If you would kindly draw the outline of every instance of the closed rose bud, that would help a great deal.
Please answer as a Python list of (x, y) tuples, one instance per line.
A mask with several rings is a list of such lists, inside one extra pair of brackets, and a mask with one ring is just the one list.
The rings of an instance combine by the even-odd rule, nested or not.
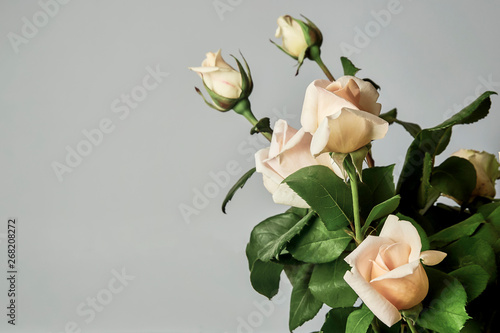
[(282, 38), (282, 49), (287, 53), (293, 57), (297, 58), (303, 53), (304, 53), (309, 46), (306, 40), (302, 27), (297, 20), (288, 15), (280, 16), (277, 21), (278, 27), (275, 34), (275, 37)]
[(400, 221), (395, 215), (389, 215), (379, 236), (369, 236), (350, 254), (344, 260), (353, 268), (345, 273), (344, 279), (358, 295), (370, 310), (385, 324), (390, 327), (401, 319), (400, 310), (408, 309), (420, 303), (426, 297), (429, 287), (429, 282), (421, 262), (426, 265), (435, 265), (441, 262), (447, 254), (440, 251), (427, 251), (421, 252), (421, 239), (415, 227), (409, 221)]
[(253, 87), (250, 74), (245, 73), (242, 69), (241, 64), (237, 61), (240, 71), (237, 71), (224, 60), (221, 55), (220, 48), (216, 53), (210, 52), (206, 54), (206, 58), (202, 63), (202, 67), (190, 67), (191, 70), (199, 74), (217, 109), (221, 111), (228, 111), (240, 100), (248, 97)]
[(282, 181), (288, 176), (302, 168), (313, 165), (323, 165), (332, 168), (331, 160), (328, 154), (324, 154), (315, 158), (310, 152), (311, 134), (304, 131), (303, 129), (297, 130), (288, 125), (285, 120), (278, 120), (275, 125), (271, 142), (270, 147), (259, 150), (255, 155), (256, 165), (256, 171), (263, 174), (264, 187), (273, 195), (273, 200), (275, 203), (288, 205), (303, 208), (309, 208), (308, 204)]
[(496, 159), (495, 155), (485, 152), (481, 152), (469, 149), (462, 149), (450, 155), (466, 159), (474, 166), (476, 173), (476, 186), (471, 195), (471, 200), (477, 196), (486, 197), (492, 199), (494, 198), (496, 193), (495, 186), (495, 180), (500, 176), (499, 168), (500, 164)]

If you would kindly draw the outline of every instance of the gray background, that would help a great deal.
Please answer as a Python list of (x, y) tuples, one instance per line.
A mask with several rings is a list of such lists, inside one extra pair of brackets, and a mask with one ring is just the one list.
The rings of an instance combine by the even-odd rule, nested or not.
[[(221, 0), (226, 6), (224, 12), (217, 11), (212, 1), (72, 1), (62, 6), (16, 53), (8, 37), (11, 32), (22, 36), (23, 17), (30, 21), (42, 10), (38, 2), (0, 1), (0, 150), (1, 154), (0, 195), (0, 308), (7, 306), (6, 255), (6, 218), (18, 217), (18, 332), (59, 332), (80, 330), (90, 332), (287, 332), (289, 285), (282, 283), (287, 292), (272, 305), (251, 289), (244, 249), (253, 225), (265, 218), (286, 208), (273, 204), (259, 177), (252, 178), (243, 191), (237, 193), (225, 216), (219, 209), (226, 192), (239, 175), (230, 175), (230, 184), (213, 187), (210, 173), (221, 174), (232, 159), (241, 173), (253, 167), (252, 154), (265, 143), (248, 135), (249, 123), (233, 113), (220, 113), (205, 106), (192, 87), (201, 87), (201, 80), (186, 67), (199, 65), (207, 52), (222, 48), (226, 61), (233, 63), (229, 56), (241, 50), (250, 64), (256, 84), (251, 100), (256, 117), (284, 118), (297, 128), (305, 87), (313, 80), (324, 76), (314, 63), (306, 62), (296, 78), (294, 61), (268, 42), (274, 35), (278, 15), (307, 15), (324, 31), (323, 59), (337, 77), (341, 75), (341, 43), (363, 46), (349, 58), (362, 70), (358, 75), (374, 79), (382, 88), (380, 99), (384, 112), (396, 106), (402, 119), (429, 127), (441, 122), (481, 92), (500, 87), (499, 1), (444, 1), (438, 2), (401, 0), (399, 13), (377, 31), (373, 11), (387, 10), (390, 1), (353, 1), (338, 3), (322, 1), (263, 1)], [(451, 144), (438, 162), (460, 148), (472, 148), (497, 153), (499, 149), (500, 103), (495, 95), (490, 117), (474, 125), (455, 128)], [(81, 131), (94, 129), (106, 117), (116, 126), (60, 183), (51, 165), (54, 161), (65, 163), (67, 145), (74, 149), (85, 137)], [(123, 120), (113, 111), (110, 104), (142, 83), (148, 66), (170, 74)], [(398, 173), (411, 137), (395, 124), (384, 139), (374, 143), (374, 156), (378, 165), (396, 164)], [(213, 194), (188, 220), (180, 212), (181, 205), (192, 206), (196, 191), (212, 186)], [(91, 318), (77, 314), (77, 308), (99, 295), (107, 304)], [(113, 282), (113, 272), (123, 270), (135, 278), (118, 293), (110, 294), (108, 284)], [(301, 333), (319, 329), (326, 309), (316, 319), (296, 331)], [(374, 29), (367, 45), (356, 44), (357, 30)], [(2, 309), (0, 327), (2, 331), (13, 331)]]

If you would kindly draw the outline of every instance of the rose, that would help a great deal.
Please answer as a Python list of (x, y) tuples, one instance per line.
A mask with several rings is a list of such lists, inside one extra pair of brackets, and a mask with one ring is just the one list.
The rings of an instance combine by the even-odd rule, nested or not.
[(353, 268), (344, 275), (345, 280), (374, 314), (385, 324), (390, 327), (402, 318), (398, 310), (408, 309), (420, 303), (428, 293), (429, 282), (421, 261), (426, 265), (436, 265), (444, 259), (447, 254), (439, 251), (427, 251), (421, 252), (421, 239), (415, 227), (409, 221), (400, 221), (395, 215), (389, 215), (379, 236), (369, 236), (344, 260)]
[[(471, 162), (475, 169), (476, 173), (476, 186), (471, 195), (470, 201), (471, 200), (478, 196), (490, 198), (494, 198), (496, 193), (495, 186), (495, 180), (500, 176), (499, 167), (499, 163), (494, 155), (486, 152), (481, 152), (469, 149), (461, 149), (450, 156), (452, 156), (463, 158)], [(458, 201), (454, 197), (453, 200)]]
[(289, 205), (302, 208), (309, 208), (309, 205), (286, 184), (281, 184), (285, 178), (301, 168), (313, 165), (324, 165), (332, 168), (331, 160), (327, 153), (315, 158), (310, 152), (310, 145), (312, 138), (311, 134), (307, 133), (303, 129), (297, 130), (288, 125), (285, 120), (278, 120), (275, 125), (271, 142), (270, 147), (259, 150), (255, 155), (256, 167), (256, 171), (263, 174), (263, 181), (266, 188), (273, 196), (273, 201), (276, 203)]
[(379, 95), (371, 83), (351, 76), (345, 76), (332, 83), (326, 80), (315, 80), (308, 87), (306, 91), (301, 118), (301, 123), (305, 131), (313, 134), (311, 152), (315, 155), (326, 152), (345, 153), (350, 153), (364, 147), (373, 140), (383, 138), (388, 130), (388, 123), (379, 117), (381, 105), (376, 102)]
[(282, 50), (284, 51), (296, 59), (303, 55), (309, 46), (306, 40), (301, 24), (298, 23), (301, 22), (297, 20), (288, 15), (280, 16), (277, 20), (278, 27), (274, 36), (278, 38), (282, 37)]

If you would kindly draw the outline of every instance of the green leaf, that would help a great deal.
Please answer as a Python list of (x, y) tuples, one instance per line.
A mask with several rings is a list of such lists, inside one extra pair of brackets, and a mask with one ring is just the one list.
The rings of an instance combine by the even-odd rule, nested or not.
[(324, 303), (333, 308), (338, 308), (349, 307), (354, 304), (358, 297), (356, 293), (352, 289), (345, 281), (343, 278), (347, 270), (350, 270), (350, 266), (344, 261), (345, 255), (332, 262), (323, 264), (315, 265), (309, 286), (309, 288), (314, 297)]
[(429, 237), (429, 241), (430, 241), (433, 247), (441, 247), (463, 237), (472, 235), (475, 231), (484, 221), (484, 217), (480, 214), (475, 214), (467, 219), (461, 222), (444, 229)]
[(429, 279), (429, 291), (423, 303), (424, 307), (417, 321), (419, 326), (441, 333), (459, 333), (464, 324), (469, 317), (465, 311), (465, 307), (467, 300), (467, 295), (463, 287), (457, 279), (438, 270), (427, 267), (425, 269)]
[(354, 66), (354, 64), (346, 57), (340, 57), (344, 72), (344, 75), (349, 76), (355, 76), (355, 75), (360, 69)]
[(256, 260), (259, 259), (259, 251), (275, 241), (281, 236), (287, 232), (297, 224), (303, 218), (291, 212), (287, 212), (270, 217), (255, 226), (251, 233), (250, 240), (247, 246), (246, 251), (250, 270), (251, 270)]
[(434, 169), (431, 178), (431, 186), (443, 193), (449, 195), (461, 201), (466, 202), (469, 198), (476, 185), (476, 172), (474, 166), (468, 160), (454, 156), (452, 156), (445, 160), (444, 162)]
[(423, 166), (423, 173), (420, 185), (417, 199), (418, 203), (418, 207), (421, 208), (420, 214), (423, 214), (430, 208), (439, 197), (441, 193), (436, 189), (432, 187), (430, 181), (433, 168), (434, 161), (431, 155), (426, 152), (425, 154)]
[(353, 212), (351, 194), (350, 189), (332, 170), (324, 166), (316, 165), (314, 166), (306, 167), (299, 170), (286, 178), (283, 182), (287, 183), (289, 187), (307, 202), (313, 210), (317, 212), (325, 224), (328, 230), (337, 230), (342, 228), (349, 224), (352, 220)]
[(397, 118), (394, 122), (402, 126), (411, 136), (415, 138), (422, 130), (420, 126), (418, 124), (402, 121), (398, 119)]
[(490, 275), (490, 281), (493, 281), (496, 277), (496, 265), (494, 252), (491, 246), (483, 240), (472, 237), (466, 237), (458, 240), (444, 248), (443, 252), (447, 253), (447, 256), (443, 262), (443, 264), (449, 267), (453, 270), (470, 265), (478, 264)]
[(222, 209), (223, 213), (226, 213), (226, 206), (228, 202), (232, 199), (236, 191), (244, 186), (249, 178), (256, 172), (256, 168), (254, 167), (244, 174), (231, 188), (227, 194), (222, 204)]
[(460, 281), (464, 288), (467, 294), (468, 298), (468, 303), (474, 299), (482, 293), (485, 289), (489, 278), (489, 274), (482, 268), (478, 265), (469, 265), (464, 267), (460, 268), (449, 273), (452, 276), (456, 278)]
[(260, 260), (256, 260), (253, 265), (250, 276), (250, 280), (253, 288), (259, 293), (265, 296), (270, 299), (277, 294), (279, 288), (280, 276), (283, 269), (283, 265), (278, 264), (270, 262), (264, 262)]
[(379, 219), (390, 214), (396, 210), (398, 206), (401, 198), (397, 195), (375, 206), (371, 211), (362, 228), (362, 234), (364, 235), (368, 229), (372, 221)]
[(370, 190), (374, 201), (372, 205), (377, 205), (391, 198), (395, 195), (395, 188), (393, 176), (394, 164), (389, 166), (368, 168), (363, 171), (363, 181), (367, 186)]
[(294, 236), (298, 234), (307, 223), (313, 215), (315, 213), (312, 211), (309, 213), (299, 221), (288, 229), (281, 228), (277, 234), (273, 232), (277, 230), (275, 228), (271, 228), (273, 233), (274, 238), (260, 249), (257, 254), (259, 259), (263, 261), (269, 261), (272, 259), (277, 258), (286, 245)]
[(309, 283), (314, 265), (303, 265), (298, 267), (300, 268), (294, 270), (294, 276), (291, 280), (293, 283), (293, 288), (291, 296), (290, 308), (289, 327), (290, 331), (292, 331), (307, 321), (315, 317), (321, 308), (323, 303), (315, 298), (309, 290)]
[(365, 333), (368, 329), (375, 315), (368, 309), (364, 303), (363, 306), (358, 310), (353, 311), (348, 318), (345, 333)]
[(353, 311), (357, 308), (351, 307), (347, 307), (343, 308), (336, 308), (329, 311), (326, 316), (325, 322), (322, 327), (320, 333), (345, 333), (346, 328), (347, 320), (352, 311)]
[(270, 119), (267, 117), (260, 119), (252, 128), (250, 132), (250, 134), (263, 133), (268, 133), (272, 134), (273, 133), (272, 129), (270, 125)]
[(432, 128), (423, 130), (417, 134), (414, 140), (408, 149), (400, 178), (398, 184), (398, 192), (402, 197), (402, 205), (410, 209), (414, 208), (417, 201), (418, 191), (423, 173), (423, 165), (426, 152), (433, 158), (443, 152), (450, 140), (453, 125), (468, 124), (479, 120), (486, 116), (491, 104), (489, 96), (495, 92), (486, 92), (480, 96), (471, 104), (441, 124)]
[(378, 116), (390, 124), (394, 123), (397, 118), (397, 109), (395, 108)]
[(287, 248), (294, 258), (309, 263), (323, 263), (332, 261), (338, 258), (352, 240), (352, 237), (347, 234), (344, 230), (331, 231), (327, 230), (324, 224), (318, 216), (307, 226), (302, 230), (301, 234), (293, 238)]
[(418, 223), (412, 218), (399, 213), (395, 215), (401, 220), (409, 221), (416, 228), (421, 240), (422, 247), (421, 251), (425, 251), (430, 249), (430, 243), (427, 235), (425, 231), (419, 223)]

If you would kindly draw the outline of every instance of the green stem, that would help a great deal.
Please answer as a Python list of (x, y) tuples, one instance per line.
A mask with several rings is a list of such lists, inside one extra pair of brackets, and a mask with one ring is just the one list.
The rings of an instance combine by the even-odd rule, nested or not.
[[(239, 114), (243, 116), (250, 122), (252, 126), (255, 126), (258, 122), (258, 121), (253, 114), (250, 107), (250, 103), (248, 99), (244, 99), (244, 100), (239, 101), (233, 108), (234, 111)], [(265, 137), (270, 141), (271, 141), (272, 136), (270, 133), (264, 132), (259, 132)]]
[(335, 79), (329, 70), (323, 62), (320, 55), (320, 48), (317, 46), (311, 46), (309, 50), (309, 58), (315, 61), (319, 66), (330, 81), (335, 81)]
[(407, 322), (408, 326), (409, 327), (411, 332), (413, 333), (417, 333), (417, 331), (415, 327), (411, 321), (412, 320), (408, 320)]
[(346, 158), (345, 162), (346, 170), (349, 176), (351, 187), (353, 206), (354, 221), (355, 233), (355, 239), (357, 244), (361, 243), (363, 239), (360, 216), (359, 201), (359, 197), (357, 179), (356, 170), (350, 159)]
[(376, 333), (381, 333), (380, 328), (377, 321), (376, 320), (375, 318), (371, 323), (372, 330)]

